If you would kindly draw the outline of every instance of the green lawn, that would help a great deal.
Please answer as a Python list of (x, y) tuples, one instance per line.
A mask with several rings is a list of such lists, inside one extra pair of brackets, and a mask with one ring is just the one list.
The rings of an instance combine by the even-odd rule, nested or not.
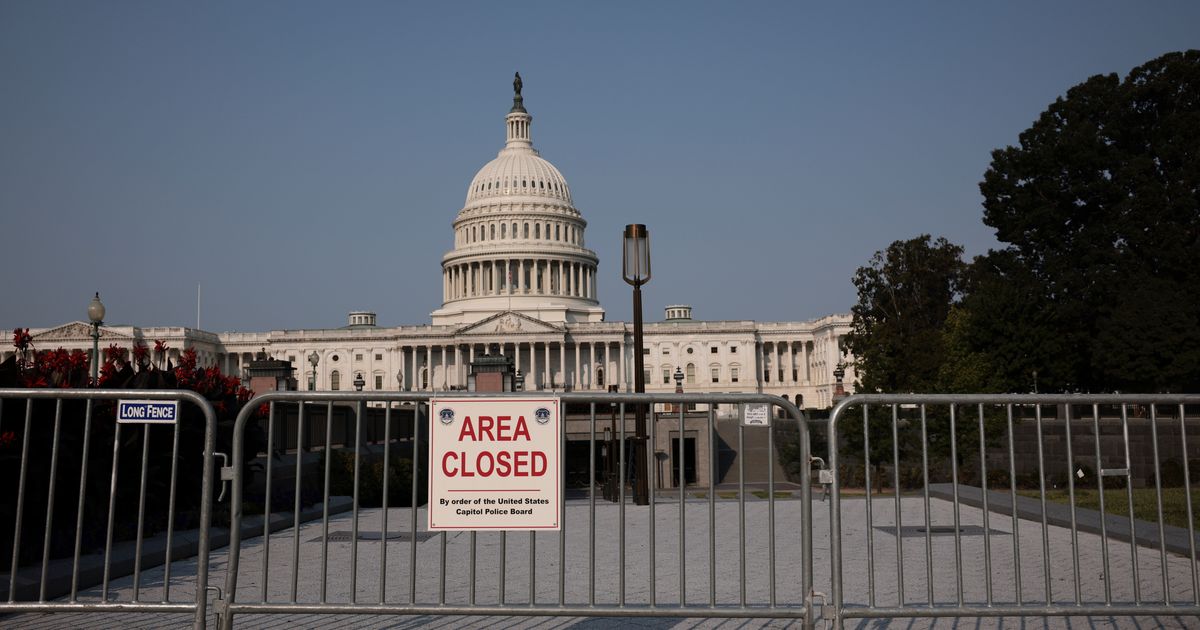
[[(1163, 488), (1163, 514), (1165, 523), (1184, 528), (1188, 527), (1187, 518), (1186, 496), (1183, 488)], [(1156, 493), (1154, 488), (1134, 488), (1133, 493), (1134, 515), (1137, 519), (1153, 522), (1158, 522)], [(1128, 516), (1128, 498), (1124, 489), (1105, 489), (1105, 513)], [(1099, 492), (1093, 489), (1077, 489), (1075, 493), (1076, 507), (1099, 511)], [(1065, 504), (1069, 504), (1069, 496), (1066, 490), (1048, 490), (1046, 496), (1047, 500)], [(1192, 499), (1194, 523), (1200, 525), (1200, 490), (1192, 489)], [(1018, 494), (1034, 498), (1039, 496), (1037, 490), (1019, 490)]]

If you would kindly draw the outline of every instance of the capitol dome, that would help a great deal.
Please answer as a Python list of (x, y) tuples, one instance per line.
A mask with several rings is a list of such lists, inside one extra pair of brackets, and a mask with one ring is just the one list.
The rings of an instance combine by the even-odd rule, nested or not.
[(604, 312), (597, 302), (596, 282), (597, 256), (584, 245), (585, 220), (573, 204), (570, 188), (562, 174), (533, 147), (530, 133), (532, 117), (524, 108), (519, 74), (514, 82), (513, 106), (505, 118), (507, 141), (496, 157), (479, 170), (469, 184), (464, 205), (454, 221), (454, 248), (443, 256), (443, 306), (432, 314), (433, 323), (446, 325), (472, 323), (503, 312), (514, 312), (548, 322), (602, 321)]

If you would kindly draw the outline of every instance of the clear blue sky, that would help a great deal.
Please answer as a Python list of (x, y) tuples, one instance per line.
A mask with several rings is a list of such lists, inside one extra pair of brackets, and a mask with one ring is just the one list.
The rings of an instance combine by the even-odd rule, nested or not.
[(92, 291), (100, 290), (112, 323), (194, 326), (196, 284), (203, 284), (203, 328), (218, 331), (342, 326), (349, 309), (375, 309), (382, 325), (427, 323), (441, 296), (440, 256), (452, 246), (451, 226), (473, 174), (501, 148), (513, 70), (521, 70), (537, 148), (563, 172), (586, 219), (588, 244), (600, 255), (600, 297), (610, 320), (630, 320), (630, 296), (620, 277), (620, 229), (628, 222), (646, 223), (652, 233), (655, 279), (646, 288), (647, 319), (658, 320), (666, 303), (691, 303), (698, 319), (802, 320), (848, 310), (855, 300), (852, 272), (892, 241), (929, 232), (962, 244), (972, 256), (996, 244), (982, 221), (978, 186), (994, 148), (1010, 144), (1058, 96), (1095, 73), (1120, 73), (1168, 51), (1200, 47), (1200, 3), (882, 3), (834, 8), (797, 3), (69, 2), (0, 0), (0, 251), (4, 255), (0, 327), (47, 326), (83, 318)]

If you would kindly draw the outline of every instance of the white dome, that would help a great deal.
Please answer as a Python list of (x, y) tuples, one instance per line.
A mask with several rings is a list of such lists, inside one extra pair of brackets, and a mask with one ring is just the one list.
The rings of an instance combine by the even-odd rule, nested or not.
[(570, 191), (565, 179), (555, 166), (541, 157), (532, 148), (504, 148), (498, 156), (480, 169), (471, 182), (466, 199), (467, 206), (479, 200), (500, 197), (528, 197), (556, 199), (572, 206)]

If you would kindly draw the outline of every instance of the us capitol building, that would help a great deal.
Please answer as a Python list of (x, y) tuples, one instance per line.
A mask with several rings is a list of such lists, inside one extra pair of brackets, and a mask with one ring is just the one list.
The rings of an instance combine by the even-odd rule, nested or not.
[[(170, 347), (168, 359), (177, 362), (181, 348), (195, 348), (201, 366), (217, 365), (227, 374), (244, 375), (246, 366), (261, 353), (292, 362), (298, 387), (346, 391), (360, 374), (367, 390), (443, 391), (467, 389), (469, 366), (480, 356), (500, 353), (513, 359), (529, 391), (606, 390), (612, 385), (632, 392), (633, 324), (608, 321), (597, 298), (598, 256), (586, 246), (586, 220), (574, 204), (571, 190), (562, 174), (532, 146), (531, 116), (525, 109), (518, 76), (513, 106), (505, 118), (506, 142), (496, 157), (480, 169), (467, 188), (465, 204), (453, 222), (453, 247), (442, 259), (442, 302), (427, 324), (379, 327), (372, 311), (349, 312), (348, 325), (338, 328), (216, 333), (185, 327), (100, 326), (100, 347), (164, 340)], [(851, 315), (837, 314), (802, 322), (704, 321), (693, 319), (690, 305), (666, 306), (664, 320), (644, 324), (646, 391), (675, 391), (674, 371), (681, 370), (687, 392), (762, 392), (786, 397), (804, 409), (831, 406), (837, 363), (850, 360), (842, 352), (842, 339), (851, 329)], [(91, 325), (78, 320), (55, 328), (30, 329), (36, 349), (92, 349)], [(855, 381), (852, 367), (847, 367), (846, 388)], [(12, 355), (12, 347), (0, 351), (0, 359)]]

